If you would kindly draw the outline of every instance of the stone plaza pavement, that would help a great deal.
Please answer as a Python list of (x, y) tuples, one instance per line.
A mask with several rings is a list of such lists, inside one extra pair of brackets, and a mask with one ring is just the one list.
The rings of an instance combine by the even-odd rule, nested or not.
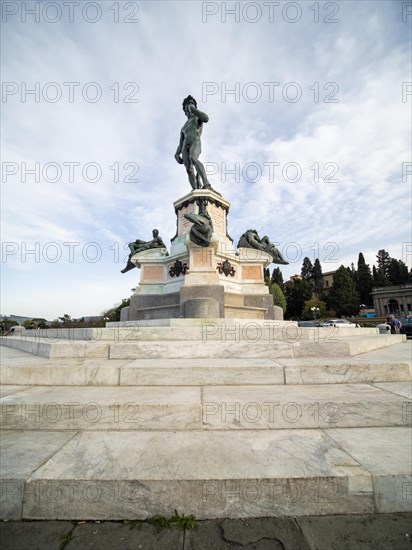
[(0, 522), (0, 550), (85, 550), (89, 548), (99, 550), (328, 550), (412, 550), (412, 514), (402, 514), (373, 514), (342, 516), (316, 516), (281, 518), (228, 519), (198, 521), (192, 529), (182, 530), (171, 528), (160, 529), (145, 522), (126, 524), (119, 522), (78, 522), (60, 521)]

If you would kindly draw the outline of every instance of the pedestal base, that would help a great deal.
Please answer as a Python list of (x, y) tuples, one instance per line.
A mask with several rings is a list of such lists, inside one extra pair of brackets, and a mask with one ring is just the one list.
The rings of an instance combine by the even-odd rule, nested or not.
[[(177, 231), (173, 240), (169, 256), (166, 249), (154, 249), (135, 254), (131, 261), (142, 270), (140, 282), (131, 298), (130, 307), (122, 312), (122, 321), (149, 320), (175, 318), (230, 318), (283, 320), (283, 311), (273, 306), (273, 299), (264, 281), (264, 270), (272, 261), (272, 257), (263, 251), (250, 248), (240, 248), (236, 250), (227, 232), (227, 214), (229, 210), (229, 202), (212, 191), (203, 189), (194, 191), (174, 203), (177, 220)], [(213, 232), (209, 246), (203, 247), (192, 242), (190, 238), (192, 223), (183, 216), (187, 213), (198, 213), (200, 201), (207, 206), (208, 212), (213, 222)]]
[(180, 292), (165, 294), (152, 294), (144, 295), (138, 294), (132, 296), (130, 306), (121, 310), (121, 321), (166, 319), (177, 318), (232, 318), (274, 320), (283, 320), (283, 309), (273, 305), (272, 295), (243, 295), (226, 293), (222, 285), (194, 285), (192, 286), (182, 286)]

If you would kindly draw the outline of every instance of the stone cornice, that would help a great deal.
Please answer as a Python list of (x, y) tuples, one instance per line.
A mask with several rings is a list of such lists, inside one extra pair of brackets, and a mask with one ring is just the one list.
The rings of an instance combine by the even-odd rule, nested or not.
[(195, 202), (200, 199), (205, 199), (209, 203), (213, 204), (229, 212), (230, 202), (220, 196), (216, 193), (210, 190), (206, 189), (196, 189), (179, 199), (173, 203), (175, 210), (176, 214), (180, 209), (185, 207), (190, 204)]

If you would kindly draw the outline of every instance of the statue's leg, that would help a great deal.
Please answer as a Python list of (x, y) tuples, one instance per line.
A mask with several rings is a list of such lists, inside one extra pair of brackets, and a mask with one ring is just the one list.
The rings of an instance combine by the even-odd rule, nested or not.
[(194, 171), (193, 165), (190, 159), (190, 151), (184, 148), (182, 152), (182, 157), (188, 176), (189, 181), (191, 186), (193, 190), (197, 189), (196, 177)]
[(203, 188), (211, 188), (211, 185), (208, 180), (205, 171), (203, 164), (198, 160), (193, 160), (193, 163), (195, 167), (197, 172), (200, 176), (202, 180), (203, 184)]
[(196, 177), (194, 172), (193, 165), (188, 166), (190, 167), (186, 167), (186, 169), (188, 176), (189, 181), (191, 186), (193, 190), (197, 189), (197, 184)]
[(131, 261), (131, 256), (132, 258), (133, 254), (132, 252), (129, 256), (127, 263), (124, 269), (121, 270), (121, 273), (125, 273), (136, 267)]
[(200, 139), (191, 146), (190, 151), (190, 160), (195, 167), (197, 172), (202, 180), (204, 188), (210, 188), (211, 186), (207, 178), (205, 170), (203, 164), (198, 160), (201, 150)]
[(280, 264), (287, 265), (288, 263), (284, 258), (280, 252), (276, 247), (273, 247), (275, 252), (274, 259), (275, 260), (274, 263), (278, 263)]

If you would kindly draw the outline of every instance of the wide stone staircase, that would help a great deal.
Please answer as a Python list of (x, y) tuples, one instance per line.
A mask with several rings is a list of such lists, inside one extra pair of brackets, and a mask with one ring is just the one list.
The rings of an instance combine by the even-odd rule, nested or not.
[(156, 514), (173, 515), (174, 510), (200, 518), (277, 516), (406, 511), (412, 509), (411, 388), (411, 346), (402, 335), (379, 335), (375, 329), (327, 328), (298, 328), (295, 323), (231, 319), (212, 321), (174, 319), (162, 322), (136, 322), (130, 326), (113, 325), (103, 329), (68, 329), (26, 332), (3, 338), (1, 377), (1, 418), (2, 426), (1, 493), (2, 519), (143, 519)]

